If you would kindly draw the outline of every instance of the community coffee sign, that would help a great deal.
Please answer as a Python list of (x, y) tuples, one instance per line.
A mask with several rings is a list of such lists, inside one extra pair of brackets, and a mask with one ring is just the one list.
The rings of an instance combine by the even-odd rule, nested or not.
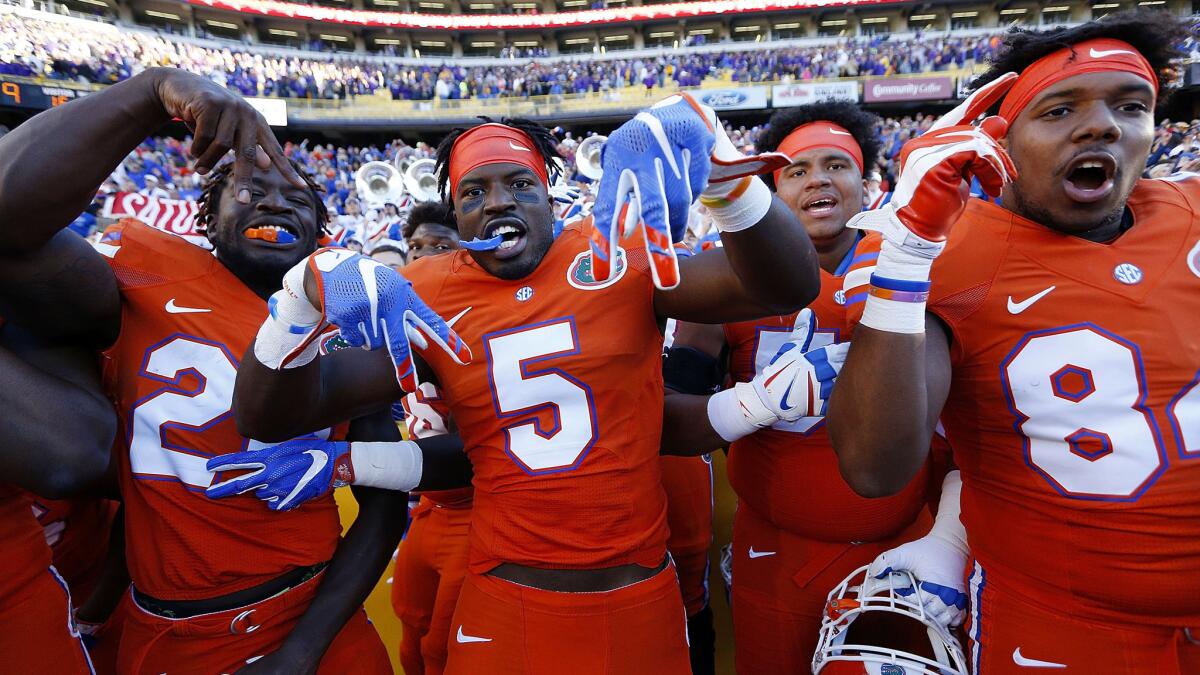
[(955, 97), (954, 79), (949, 77), (930, 77), (926, 78), (888, 78), (868, 81), (864, 83), (864, 101), (869, 103), (950, 99)]

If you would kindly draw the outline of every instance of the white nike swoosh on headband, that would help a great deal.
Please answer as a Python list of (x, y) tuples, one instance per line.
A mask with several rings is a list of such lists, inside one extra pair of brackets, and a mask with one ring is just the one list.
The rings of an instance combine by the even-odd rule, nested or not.
[(844, 131), (840, 131), (835, 129), (829, 129), (828, 131), (832, 134), (836, 135), (840, 135), (851, 136), (852, 134), (848, 132)]
[(1102, 58), (1118, 54), (1133, 54), (1135, 53), (1128, 50), (1097, 50), (1094, 48), (1090, 48), (1089, 53), (1092, 58)]
[(523, 146), (516, 144), (509, 140), (509, 145), (511, 149), (528, 152), (531, 152), (531, 150)]

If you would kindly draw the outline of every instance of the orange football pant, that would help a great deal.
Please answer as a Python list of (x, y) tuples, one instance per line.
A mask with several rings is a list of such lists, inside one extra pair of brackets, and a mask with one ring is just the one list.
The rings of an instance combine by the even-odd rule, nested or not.
[[(123, 675), (135, 675), (167, 673), (171, 675), (217, 675), (235, 672), (248, 663), (277, 649), (313, 599), (324, 575), (319, 575), (283, 593), (249, 606), (182, 619), (169, 619), (146, 611), (135, 603), (131, 592), (126, 594), (116, 610), (123, 622), (117, 659), (117, 671)], [(324, 675), (390, 675), (392, 671), (387, 653), (377, 633), (360, 608), (347, 622), (324, 655), (318, 672)]]
[(0, 670), (10, 673), (50, 673), (66, 675), (87, 674), (93, 672), (85, 647), (72, 628), (70, 598), (66, 584), (51, 566), (37, 574), (14, 595), (0, 599), (0, 653), (3, 657)]
[(733, 536), (732, 609), (734, 626), (736, 671), (741, 675), (761, 675), (809, 672), (828, 594), (854, 570), (868, 564), (883, 551), (925, 535), (933, 524), (928, 510), (923, 510), (915, 522), (899, 534), (885, 541), (857, 543), (836, 543), (807, 538), (779, 528), (740, 503), (735, 514)]
[(1036, 602), (1036, 591), (1023, 591), (1010, 586), (974, 561), (968, 571), (969, 614), (965, 624), (968, 640), (966, 654), (974, 675), (1041, 672), (1070, 674), (1079, 673), (1114, 675), (1194, 675), (1200, 672), (1200, 626), (1172, 628), (1130, 624), (1122, 625), (1083, 620), (1069, 607), (1050, 608)]
[(564, 593), (526, 587), (486, 575), (467, 574), (454, 618), (446, 674), (452, 675), (689, 675), (690, 669), (684, 610), (673, 564), (669, 565), (650, 579), (612, 591), (596, 593)]
[(466, 572), (469, 547), (468, 532), (472, 510), (470, 506), (456, 507), (436, 505), (423, 496), (411, 513), (411, 520), (407, 534), (400, 546), (395, 566), (391, 598), (394, 609), (402, 625), (400, 659), (405, 675), (442, 675), (447, 657), (447, 646), (452, 618)]
[(713, 537), (713, 487), (711, 463), (704, 457), (665, 457), (661, 458), (662, 480), (668, 503), (667, 515), (670, 534), (667, 545), (677, 569), (687, 615), (694, 616), (708, 604), (708, 578), (709, 564), (708, 553)]

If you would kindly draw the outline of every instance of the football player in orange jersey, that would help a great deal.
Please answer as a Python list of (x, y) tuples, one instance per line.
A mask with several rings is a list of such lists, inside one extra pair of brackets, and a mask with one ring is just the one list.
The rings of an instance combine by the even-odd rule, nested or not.
[[(452, 616), (466, 571), (468, 546), (467, 533), (472, 502), (471, 487), (419, 493), (419, 500), (409, 513), (410, 523), (396, 559), (391, 598), (393, 607), (403, 626), (399, 650), (401, 665), (407, 675), (440, 675), (445, 667)], [(414, 206), (402, 231), (409, 246), (408, 263), (430, 256), (446, 254), (458, 249), (458, 238), (452, 210), (443, 202), (426, 202)], [(419, 391), (408, 394), (403, 401), (408, 437), (415, 439), (452, 433), (454, 428), (448, 411), (432, 383), (424, 383)]]
[[(117, 420), (101, 389), (94, 356), (85, 350), (63, 347), (32, 338), (19, 326), (9, 323), (0, 332), (0, 386), (5, 414), (0, 440), (0, 542), (0, 654), (5, 672), (83, 675), (93, 672), (90, 659), (73, 625), (71, 592), (52, 564), (52, 552), (34, 509), (35, 494), (64, 499), (102, 486), (110, 461)], [(61, 308), (49, 307), (45, 313), (54, 315)]]
[[(939, 414), (962, 475), (961, 520), (973, 559), (966, 564), (971, 601), (967, 623), (973, 672), (987, 674), (1049, 669), (1077, 672), (1182, 674), (1200, 672), (1200, 444), (1200, 342), (1195, 337), (1200, 329), (1200, 180), (1190, 175), (1140, 181), (1153, 138), (1155, 108), (1176, 80), (1175, 61), (1189, 29), (1169, 13), (1140, 12), (1119, 14), (1064, 30), (1011, 32), (973, 97), (903, 149), (900, 178), (890, 205), (858, 217), (853, 226), (881, 231), (881, 250), (859, 327), (831, 403), (828, 423), (843, 475), (861, 495), (882, 496), (900, 491), (924, 464)], [(975, 177), (1001, 204), (964, 198), (963, 179)], [(999, 114), (972, 125), (985, 112)]]
[[(837, 471), (836, 460), (820, 417), (805, 417), (793, 423), (783, 422), (741, 438), (722, 437), (692, 420), (687, 425), (699, 447), (730, 444), (727, 464), (730, 483), (739, 497), (733, 532), (733, 605), (736, 663), (738, 673), (792, 673), (806, 670), (812, 659), (828, 592), (852, 571), (872, 561), (882, 551), (925, 534), (931, 523), (926, 493), (931, 472), (923, 469), (898, 496), (873, 501), (855, 495)], [(876, 162), (880, 146), (874, 132), (879, 119), (851, 102), (827, 101), (781, 111), (773, 115), (756, 145), (760, 151), (782, 151), (792, 162), (772, 174), (777, 196), (790, 207), (812, 239), (821, 264), (822, 292), (809, 308), (817, 324), (810, 348), (848, 342), (852, 331), (845, 307), (863, 303), (864, 297), (844, 294), (842, 283), (853, 263), (864, 265), (858, 276), (868, 276), (875, 255), (855, 253), (862, 233), (846, 227), (847, 221), (862, 209), (865, 174)], [(699, 387), (679, 383), (678, 372), (686, 382), (694, 371), (719, 373), (718, 358), (728, 350), (732, 379), (746, 383), (766, 367), (792, 333), (796, 313), (719, 326), (682, 324), (667, 358), (667, 386), (687, 394), (703, 394)]]
[[(557, 165), (553, 139), (545, 129), (531, 123), (485, 124), (446, 137), (438, 161), (467, 250), (417, 261), (404, 274), (438, 314), (457, 317), (451, 334), (439, 320), (416, 322), (408, 317), (429, 315), (393, 272), (344, 253), (316, 254), (305, 271), (308, 283), (280, 312), (315, 331), (326, 317), (374, 347), (381, 331), (389, 351), (346, 351), (277, 370), (247, 356), (238, 377), (238, 419), (256, 435), (283, 439), (332, 417), (399, 397), (413, 370), (404, 334), (416, 323), (424, 340), (435, 337), (452, 351), (424, 350), (421, 381), (436, 380), (456, 422), (474, 469), (475, 498), (470, 531), (470, 559), (451, 634), (446, 673), (687, 673), (689, 668), (681, 595), (666, 550), (666, 507), (658, 460), (662, 428), (661, 325), (668, 316), (720, 322), (791, 310), (810, 301), (817, 288), (815, 257), (802, 228), (756, 177), (736, 179), (729, 185), (708, 185), (716, 115), (679, 95), (644, 113), (608, 138), (601, 192), (635, 185), (643, 219), (658, 219), (656, 234), (686, 215), (692, 195), (707, 196), (726, 246), (679, 262), (681, 283), (670, 291), (655, 288), (671, 274), (668, 262), (656, 273), (641, 242), (608, 251), (608, 276), (596, 274), (588, 234), (570, 225), (556, 239), (549, 186)], [(308, 461), (281, 472), (275, 458), (334, 457), (354, 482), (410, 489), (425, 471), (410, 448), (304, 442), (244, 455), (243, 466), (257, 460), (266, 470), (244, 480), (246, 490), (266, 481), (286, 494), (309, 490)], [(724, 170), (758, 159), (717, 156)], [(289, 354), (303, 353), (304, 341), (297, 339)], [(267, 337), (283, 343), (284, 326)], [(621, 193), (605, 202), (623, 204)], [(355, 380), (341, 379), (352, 367)]]
[[(214, 502), (201, 493), (216, 477), (203, 466), (206, 458), (243, 449), (254, 442), (236, 432), (230, 411), (237, 357), (250, 343), (284, 271), (313, 251), (325, 217), (318, 191), (286, 161), (263, 118), (242, 99), (204, 79), (176, 68), (152, 69), (94, 95), (40, 114), (0, 140), (0, 216), (3, 253), (17, 263), (3, 266), (4, 301), (14, 316), (49, 334), (77, 336), (104, 352), (105, 385), (118, 407), (121, 433), (117, 477), (125, 507), (128, 564), (133, 585), (116, 611), (122, 619), (116, 667), (120, 673), (165, 672), (391, 672), (385, 649), (360, 608), (401, 535), (403, 501), (394, 493), (360, 493), (361, 513), (344, 541), (332, 497), (293, 517), (279, 517), (251, 498)], [(172, 117), (182, 118), (197, 134), (192, 146), (200, 173), (211, 173), (200, 215), (215, 250), (211, 253), (153, 228), (128, 225), (95, 249), (62, 228), (95, 193), (96, 187), (139, 142)], [(237, 152), (234, 165), (212, 169), (231, 147)]]

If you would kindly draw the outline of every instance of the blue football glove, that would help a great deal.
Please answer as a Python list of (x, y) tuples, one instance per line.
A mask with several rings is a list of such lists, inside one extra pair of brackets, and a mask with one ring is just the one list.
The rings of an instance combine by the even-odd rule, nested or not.
[(353, 468), (350, 462), (350, 443), (315, 439), (295, 439), (281, 444), (260, 449), (232, 453), (210, 459), (206, 465), (208, 470), (213, 472), (245, 470), (249, 472), (211, 486), (204, 491), (207, 497), (217, 499), (254, 491), (257, 498), (267, 502), (269, 508), (278, 511), (290, 510), (310, 500), (329, 494), (333, 488), (348, 484), (353, 481)]
[[(321, 298), (321, 309), (325, 322), (336, 326), (348, 345), (372, 350), (386, 348), (395, 367), (397, 381), (405, 391), (415, 391), (417, 386), (415, 365), (410, 348), (426, 349), (430, 339), (459, 364), (470, 363), (472, 356), (469, 348), (438, 314), (429, 308), (414, 291), (410, 282), (394, 270), (367, 257), (345, 249), (328, 248), (319, 250), (307, 258), (307, 264), (316, 279)], [(314, 331), (319, 333), (324, 323)], [(293, 353), (302, 351), (304, 344)]]
[(725, 196), (729, 189), (715, 187), (787, 165), (791, 160), (778, 152), (746, 157), (732, 145), (714, 111), (685, 93), (668, 97), (640, 113), (608, 137), (601, 152), (602, 173), (593, 210), (592, 254), (595, 279), (609, 279), (611, 256), (622, 238), (631, 236), (639, 224), (650, 256), (653, 279), (658, 288), (672, 288), (679, 283), (678, 261), (672, 244), (684, 240), (691, 204), (709, 187)]
[(706, 187), (711, 169), (710, 156), (716, 142), (713, 125), (700, 105), (686, 94), (670, 97), (639, 113), (609, 136), (602, 149), (601, 162), (603, 170), (593, 210), (593, 273), (598, 281), (610, 276), (609, 262), (621, 238), (631, 236), (640, 221), (651, 264), (655, 284), (661, 288), (671, 288), (678, 284), (677, 257), (672, 244), (684, 238), (690, 205)]

